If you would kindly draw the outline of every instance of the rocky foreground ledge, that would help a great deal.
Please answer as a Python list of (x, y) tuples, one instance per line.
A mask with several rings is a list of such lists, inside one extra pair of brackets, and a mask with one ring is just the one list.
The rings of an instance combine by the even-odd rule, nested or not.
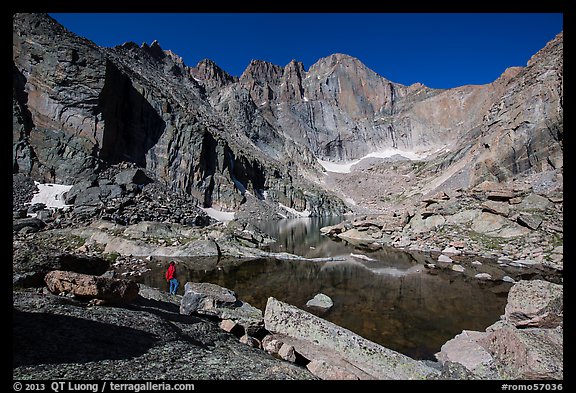
[(261, 351), (244, 344), (231, 334), (219, 328), (217, 323), (209, 318), (179, 314), (178, 297), (172, 298), (167, 294), (141, 284), (138, 297), (129, 303), (100, 305), (85, 298), (55, 295), (46, 290), (15, 291), (13, 297), (13, 379), (71, 379), (75, 380), (118, 379), (132, 380), (147, 379), (174, 380), (245, 380), (262, 379), (303, 380), (315, 378), (309, 371), (292, 363), (279, 360)]
[(111, 271), (99, 276), (55, 270), (45, 276), (46, 287), (16, 290), (13, 294), (13, 378), (18, 379), (233, 379), (395, 379), (399, 380), (452, 379), (563, 379), (563, 291), (561, 285), (539, 280), (517, 282), (511, 289), (503, 319), (481, 332), (464, 331), (445, 344), (437, 355), (438, 362), (415, 360), (365, 339), (346, 329), (271, 297), (264, 312), (239, 299), (232, 290), (208, 283), (186, 283), (184, 296), (172, 296), (153, 288), (124, 279), (114, 278)]

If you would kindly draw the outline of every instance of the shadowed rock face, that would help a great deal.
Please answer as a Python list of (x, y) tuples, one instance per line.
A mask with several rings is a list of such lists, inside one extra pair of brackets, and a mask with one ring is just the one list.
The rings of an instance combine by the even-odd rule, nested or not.
[(306, 369), (277, 359), (263, 352), (241, 343), (232, 335), (221, 330), (215, 322), (197, 317), (180, 315), (177, 300), (156, 289), (142, 286), (138, 298), (129, 305), (110, 307), (86, 307), (86, 303), (66, 297), (30, 292), (14, 292), (14, 298), (12, 339), (13, 345), (13, 378), (18, 379), (30, 378), (45, 379), (64, 378), (73, 380), (120, 379), (212, 380), (285, 379), (316, 379)]
[(18, 138), (14, 129), (13, 142), (19, 146), (14, 150), (22, 152), (15, 156), (15, 165), (33, 174), (36, 178), (51, 181), (58, 179), (67, 181), (92, 171), (98, 166), (97, 158), (90, 153), (100, 144), (102, 130), (97, 126), (98, 96), (104, 85), (106, 65), (105, 59), (94, 44), (67, 31), (48, 17), (37, 15), (32, 15), (14, 19), (13, 44), (14, 77), (16, 81), (14, 88), (22, 119), (22, 127)]
[(132, 85), (131, 80), (116, 67), (111, 61), (107, 61), (104, 85), (99, 96), (98, 110), (105, 125), (105, 131), (102, 135), (101, 146), (99, 152), (99, 158), (109, 163), (116, 163), (124, 161), (133, 162), (142, 167), (147, 167), (146, 156), (149, 150), (157, 144), (166, 127), (166, 123), (138, 90)]
[(175, 189), (191, 194), (208, 206), (216, 205), (235, 210), (242, 204), (246, 190), (262, 200), (265, 191), (275, 201), (300, 211), (307, 209), (315, 214), (342, 213), (345, 206), (330, 192), (310, 183), (322, 170), (316, 158), (334, 161), (358, 159), (378, 149), (395, 148), (412, 151), (431, 151), (448, 146), (451, 151), (437, 158), (430, 176), (430, 188), (446, 185), (470, 187), (485, 180), (504, 180), (520, 173), (563, 167), (563, 37), (562, 32), (531, 59), (527, 66), (510, 68), (491, 84), (440, 90), (417, 84), (406, 86), (389, 81), (350, 56), (337, 54), (322, 58), (306, 71), (303, 64), (294, 60), (284, 67), (254, 59), (239, 78), (230, 76), (209, 59), (189, 68), (178, 55), (162, 49), (156, 40), (152, 45), (128, 43), (112, 48), (102, 48), (69, 32), (45, 14), (18, 14), (14, 16), (13, 49), (13, 171), (30, 174), (38, 180), (72, 183), (117, 162), (128, 161), (146, 168)]

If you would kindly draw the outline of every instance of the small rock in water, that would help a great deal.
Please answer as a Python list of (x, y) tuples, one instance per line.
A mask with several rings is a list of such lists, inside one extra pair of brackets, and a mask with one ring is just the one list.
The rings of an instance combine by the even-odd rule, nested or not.
[(324, 294), (321, 293), (316, 295), (313, 299), (309, 300), (306, 304), (306, 306), (311, 307), (316, 307), (324, 309), (329, 309), (333, 306), (333, 302), (331, 298), (328, 296)]
[(350, 253), (350, 256), (355, 257), (353, 258), (361, 259), (369, 261), (373, 261), (375, 260), (367, 256), (362, 254), (358, 254)]
[(455, 264), (456, 265), (452, 265), (452, 267), (451, 267), (453, 271), (462, 272), (466, 271), (465, 270), (465, 268), (463, 266)]

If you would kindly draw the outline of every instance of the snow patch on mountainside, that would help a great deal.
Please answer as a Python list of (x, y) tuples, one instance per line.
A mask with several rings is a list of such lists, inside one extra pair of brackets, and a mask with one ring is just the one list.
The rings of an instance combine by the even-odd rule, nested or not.
[(370, 153), (357, 160), (345, 163), (337, 163), (318, 159), (318, 162), (324, 167), (326, 171), (340, 173), (350, 173), (353, 166), (368, 158), (390, 158), (394, 156), (398, 156), (415, 161), (421, 160), (430, 155), (428, 151), (417, 152), (415, 151), (408, 151), (392, 148), (387, 148)]

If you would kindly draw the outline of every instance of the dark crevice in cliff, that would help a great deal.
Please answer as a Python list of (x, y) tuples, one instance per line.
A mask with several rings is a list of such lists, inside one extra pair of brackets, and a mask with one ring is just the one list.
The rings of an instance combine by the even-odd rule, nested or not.
[(26, 78), (13, 62), (13, 121), (14, 125), (13, 132), (13, 173), (24, 173), (29, 175), (32, 171), (34, 164), (37, 160), (36, 154), (29, 140), (31, 130), (35, 127), (31, 113), (28, 107), (28, 95), (25, 90)]
[(388, 132), (392, 141), (392, 147), (396, 149), (398, 146), (396, 138), (395, 129), (393, 125), (389, 125), (388, 128)]
[(146, 153), (155, 146), (164, 131), (166, 125), (163, 119), (140, 92), (134, 87), (130, 78), (120, 71), (111, 61), (107, 61), (105, 81), (104, 86), (99, 96), (98, 108), (104, 122), (104, 129), (101, 148), (99, 154), (101, 159), (111, 164), (126, 161), (134, 163), (139, 166), (146, 167)]
[(203, 192), (203, 207), (211, 207), (213, 201), (214, 177), (217, 167), (217, 154), (216, 150), (217, 146), (217, 142), (210, 132), (205, 132), (202, 141), (202, 147), (199, 162), (199, 166), (201, 181), (200, 187)]
[(266, 179), (265, 170), (258, 161), (255, 160), (251, 161), (243, 156), (236, 157), (230, 148), (226, 145), (225, 150), (225, 155), (229, 161), (228, 170), (231, 179), (240, 193), (244, 196), (250, 184), (256, 197), (261, 200), (264, 200), (265, 183)]
[(341, 139), (340, 135), (337, 136), (339, 137), (335, 140), (328, 142), (324, 147), (323, 155), (326, 157), (337, 158), (335, 159), (340, 160), (343, 158), (344, 148), (342, 139)]
[(546, 122), (545, 124), (548, 132), (553, 140), (559, 143), (561, 149), (563, 152), (563, 121), (564, 120), (560, 119), (554, 122), (551, 120)]
[(28, 95), (25, 90), (26, 78), (21, 71), (20, 71), (13, 62), (13, 96), (18, 104), (23, 127), (24, 133), (23, 137), (29, 135), (30, 131), (34, 126), (31, 114), (29, 110), (27, 105), (28, 99)]
[[(394, 104), (395, 106), (396, 98), (396, 93), (395, 88), (393, 83), (389, 83), (390, 93), (390, 110), (389, 108), (390, 115), (394, 115), (395, 111)], [(393, 147), (396, 148), (396, 146)]]

